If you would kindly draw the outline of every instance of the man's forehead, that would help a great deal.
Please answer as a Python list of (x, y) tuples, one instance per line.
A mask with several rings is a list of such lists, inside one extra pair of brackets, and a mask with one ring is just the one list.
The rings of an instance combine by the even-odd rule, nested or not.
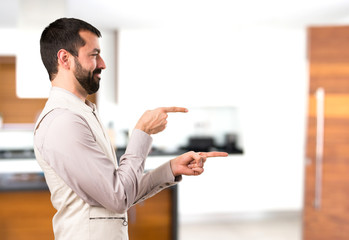
[(100, 52), (99, 41), (99, 39), (97, 35), (89, 31), (85, 30), (81, 30), (79, 33), (80, 37), (84, 40), (86, 44), (82, 47), (87, 47), (92, 49), (90, 50), (95, 50), (99, 52)]

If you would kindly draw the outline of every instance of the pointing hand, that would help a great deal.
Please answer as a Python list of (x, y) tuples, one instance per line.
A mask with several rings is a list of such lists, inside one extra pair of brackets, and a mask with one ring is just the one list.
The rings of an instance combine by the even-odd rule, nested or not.
[(144, 113), (137, 123), (135, 127), (137, 129), (139, 129), (149, 134), (154, 134), (158, 133), (162, 131), (166, 128), (168, 113), (182, 112), (184, 113), (189, 111), (185, 108), (179, 107), (163, 107), (152, 110), (149, 110)]
[(171, 166), (174, 176), (185, 175), (200, 175), (204, 170), (203, 166), (206, 161), (207, 158), (212, 157), (224, 157), (228, 156), (228, 153), (224, 152), (201, 152), (197, 153), (192, 151), (183, 154), (171, 160)]

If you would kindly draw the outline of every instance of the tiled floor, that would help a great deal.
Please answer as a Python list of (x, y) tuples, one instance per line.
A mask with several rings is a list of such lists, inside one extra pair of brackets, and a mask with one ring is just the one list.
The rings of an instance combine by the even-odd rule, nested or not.
[(292, 214), (292, 215), (252, 219), (240, 219), (242, 220), (235, 219), (231, 221), (224, 221), (220, 223), (216, 221), (213, 223), (179, 223), (178, 240), (194, 240), (198, 239), (203, 240), (301, 240), (301, 217), (297, 214)]

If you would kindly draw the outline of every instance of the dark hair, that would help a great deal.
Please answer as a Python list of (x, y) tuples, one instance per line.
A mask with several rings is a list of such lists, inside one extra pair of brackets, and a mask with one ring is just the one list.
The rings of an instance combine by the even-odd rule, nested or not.
[(78, 49), (86, 44), (84, 40), (80, 37), (79, 32), (82, 30), (86, 30), (91, 32), (95, 34), (99, 37), (101, 37), (101, 34), (99, 30), (90, 24), (84, 21), (78, 19), (72, 18), (60, 18), (53, 22), (48, 26), (44, 30), (41, 36), (40, 43), (40, 51), (42, 60), (44, 65), (48, 72), (50, 80), (53, 80), (58, 71), (58, 63), (57, 54), (60, 49), (64, 49), (71, 53), (74, 56), (78, 56)]

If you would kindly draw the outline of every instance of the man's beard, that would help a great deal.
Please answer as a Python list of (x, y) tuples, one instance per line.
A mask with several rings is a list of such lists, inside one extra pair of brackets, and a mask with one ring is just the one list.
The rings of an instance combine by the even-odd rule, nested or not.
[(83, 68), (79, 61), (75, 58), (74, 57), (76, 69), (74, 73), (74, 74), (76, 78), (80, 84), (89, 95), (97, 92), (99, 88), (99, 78), (95, 80), (94, 78), (94, 74), (96, 74), (101, 73), (101, 69), (96, 69), (92, 72), (89, 71)]

